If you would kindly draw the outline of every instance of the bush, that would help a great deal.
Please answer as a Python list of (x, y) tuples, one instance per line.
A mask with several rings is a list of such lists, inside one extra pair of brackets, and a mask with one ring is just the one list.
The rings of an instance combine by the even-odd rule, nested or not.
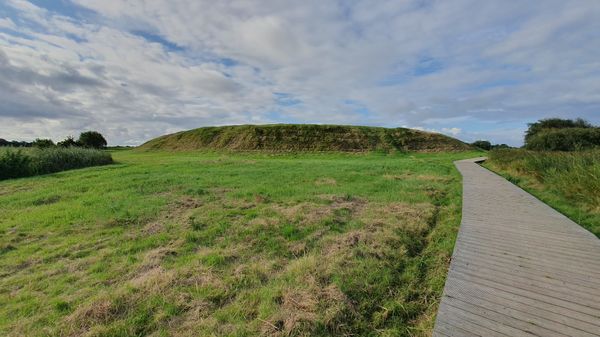
[(70, 147), (81, 146), (78, 141), (75, 140), (72, 136), (68, 136), (66, 139), (57, 143), (57, 146), (64, 147)]
[(473, 142), (471, 145), (484, 150), (489, 150), (492, 148), (492, 144), (488, 141), (483, 140), (480, 140)]
[(531, 139), (538, 134), (546, 130), (553, 129), (583, 128), (592, 128), (593, 126), (588, 122), (580, 118), (573, 120), (569, 119), (552, 118), (548, 119), (542, 119), (537, 122), (528, 124), (529, 128), (526, 132), (525, 139), (525, 144), (528, 144)]
[(99, 149), (105, 147), (107, 143), (106, 139), (99, 132), (93, 131), (88, 131), (80, 134), (80, 136), (77, 142), (82, 146), (90, 148), (94, 148)]
[(6, 150), (0, 154), (0, 180), (20, 177), (27, 176), (31, 175), (31, 159), (28, 155), (24, 154), (22, 150)]
[(554, 151), (572, 151), (592, 148), (600, 145), (600, 128), (566, 128), (564, 129), (548, 129), (538, 133), (528, 139), (526, 146), (527, 149), (541, 151), (539, 150)]
[(0, 154), (0, 180), (21, 177), (44, 174), (79, 168), (109, 164), (113, 162), (112, 156), (107, 152), (92, 149), (51, 147), (53, 148), (36, 148), (24, 150), (19, 150), (12, 148), (5, 148)]
[(41, 139), (37, 138), (32, 144), (32, 146), (40, 148), (45, 148), (52, 147), (55, 145), (53, 141), (50, 139)]

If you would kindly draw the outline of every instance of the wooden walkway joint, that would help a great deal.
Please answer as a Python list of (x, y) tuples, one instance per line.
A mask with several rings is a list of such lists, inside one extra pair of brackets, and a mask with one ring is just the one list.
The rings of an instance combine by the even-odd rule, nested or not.
[(432, 336), (600, 336), (600, 239), (526, 192), (476, 163), (485, 157), (454, 162), (463, 176), (463, 207), (462, 220)]

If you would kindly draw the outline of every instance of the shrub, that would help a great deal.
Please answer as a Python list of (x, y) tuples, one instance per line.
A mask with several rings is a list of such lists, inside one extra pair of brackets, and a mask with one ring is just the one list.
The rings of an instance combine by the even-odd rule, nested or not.
[(64, 147), (71, 147), (80, 146), (82, 145), (71, 136), (68, 136), (66, 139), (57, 143), (57, 146)]
[(99, 149), (105, 147), (107, 143), (106, 139), (99, 132), (93, 131), (87, 131), (80, 134), (78, 141), (78, 143), (85, 147)]
[(52, 147), (55, 145), (53, 141), (50, 139), (43, 139), (37, 138), (32, 144), (32, 146), (40, 148), (45, 148)]
[(27, 149), (27, 151), (5, 148), (0, 155), (0, 179), (6, 179), (44, 174), (79, 168), (109, 164), (113, 162), (112, 157), (110, 153), (98, 150), (70, 147), (72, 148), (51, 147), (53, 148), (43, 148)]
[(492, 148), (492, 144), (488, 141), (483, 140), (480, 140), (473, 142), (471, 145), (484, 150), (489, 150)]
[(0, 180), (20, 177), (27, 176), (31, 175), (31, 158), (27, 155), (21, 150), (11, 150), (7, 149), (0, 154)]
[(588, 122), (580, 118), (574, 120), (568, 119), (552, 118), (547, 119), (542, 119), (537, 122), (528, 124), (529, 128), (526, 132), (525, 139), (525, 144), (529, 143), (529, 140), (539, 133), (545, 130), (552, 129), (579, 128), (592, 128), (593, 126)]
[(541, 151), (539, 150), (556, 151), (572, 151), (592, 148), (600, 145), (600, 128), (567, 128), (563, 129), (548, 129), (537, 133), (533, 136), (529, 138), (526, 144), (526, 149)]

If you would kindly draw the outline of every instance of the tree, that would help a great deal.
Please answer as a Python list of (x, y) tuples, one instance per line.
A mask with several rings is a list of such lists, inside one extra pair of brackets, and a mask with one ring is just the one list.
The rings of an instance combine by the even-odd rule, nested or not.
[(480, 140), (473, 142), (471, 145), (484, 150), (490, 150), (492, 147), (491, 143), (489, 141), (483, 140)]
[(526, 148), (531, 150), (544, 151), (572, 151), (583, 150), (596, 147), (600, 147), (600, 128), (564, 128), (560, 129), (547, 129), (531, 137), (527, 144)]
[(74, 137), (70, 136), (68, 136), (65, 140), (58, 142), (57, 145), (61, 147), (72, 147), (81, 146), (79, 142), (74, 139)]
[(508, 149), (512, 148), (508, 145), (503, 143), (501, 144), (496, 144), (492, 145), (491, 149)]
[(37, 138), (32, 144), (34, 147), (43, 148), (53, 147), (55, 145), (53, 141), (50, 139), (43, 139)]
[(537, 122), (528, 124), (528, 129), (525, 135), (525, 144), (526, 146), (535, 135), (545, 130), (552, 129), (577, 128), (592, 128), (593, 126), (588, 122), (580, 118), (574, 120), (568, 119), (552, 118), (547, 119), (542, 119)]
[(93, 131), (88, 131), (81, 133), (79, 137), (78, 142), (81, 146), (93, 148), (102, 148), (106, 146), (107, 142), (105, 138), (99, 132)]

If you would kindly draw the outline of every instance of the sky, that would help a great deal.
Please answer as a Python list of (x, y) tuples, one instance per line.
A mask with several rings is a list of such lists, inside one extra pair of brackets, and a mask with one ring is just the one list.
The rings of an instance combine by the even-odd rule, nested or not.
[(527, 124), (548, 117), (583, 118), (600, 125), (600, 1), (596, 0), (438, 0), (217, 0), (1, 0), (0, 5), (0, 138), (15, 140), (51, 138), (57, 141), (85, 130), (96, 130), (105, 135), (110, 145), (136, 145), (160, 135), (203, 126), (241, 124), (302, 123), (364, 125), (414, 128), (447, 134), (469, 142), (480, 139), (520, 146)]

